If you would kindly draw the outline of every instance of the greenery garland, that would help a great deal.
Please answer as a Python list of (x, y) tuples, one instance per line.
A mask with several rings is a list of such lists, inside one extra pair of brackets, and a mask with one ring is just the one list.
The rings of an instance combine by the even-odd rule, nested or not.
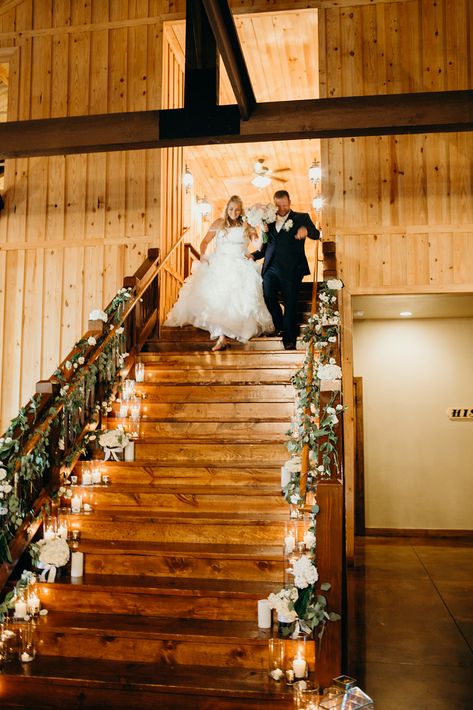
[[(307, 480), (307, 490), (316, 493), (318, 482), (340, 472), (337, 448), (338, 439), (336, 428), (339, 414), (345, 409), (340, 403), (334, 404), (340, 393), (333, 390), (328, 403), (321, 406), (320, 392), (322, 379), (341, 379), (341, 369), (336, 363), (334, 356), (339, 337), (340, 313), (336, 309), (337, 293), (343, 286), (341, 281), (334, 279), (318, 284), (317, 312), (312, 315), (303, 331), (302, 339), (306, 344), (306, 353), (303, 365), (291, 379), (296, 392), (295, 401), (295, 412), (289, 429), (287, 447), (292, 458), (287, 463), (290, 479), (283, 491), (286, 501), (301, 512), (306, 504), (300, 493), (301, 454), (305, 445), (309, 446), (309, 470)], [(278, 611), (278, 616), (289, 621), (280, 625), (282, 636), (297, 636), (300, 632), (311, 635), (318, 629), (318, 638), (322, 638), (327, 621), (335, 621), (341, 618), (339, 614), (327, 610), (326, 596), (317, 592), (318, 573), (316, 563), (316, 517), (320, 508), (316, 503), (311, 507), (308, 531), (310, 543), (307, 550), (301, 557), (294, 584), (269, 597), (270, 606)], [(327, 581), (319, 585), (320, 592), (327, 592), (332, 587)]]
[[(128, 354), (124, 352), (125, 342), (124, 328), (115, 326), (122, 320), (124, 304), (131, 298), (131, 289), (122, 288), (117, 293), (105, 311), (96, 311), (105, 326), (99, 335), (81, 339), (75, 343), (71, 357), (54, 372), (51, 381), (60, 384), (59, 393), (53, 397), (47, 409), (38, 416), (41, 402), (41, 394), (34, 395), (28, 404), (19, 411), (0, 440), (0, 564), (4, 561), (11, 562), (9, 544), (25, 520), (32, 520), (34, 516), (32, 504), (40, 492), (53, 464), (49, 445), (52, 431), (52, 420), (40, 429), (50, 417), (56, 418), (55, 427), (59, 431), (58, 450), (62, 465), (70, 466), (82, 450), (82, 430), (93, 422), (93, 417), (84, 423), (82, 414), (88, 410), (87, 401), (99, 380), (102, 387), (101, 400), (94, 405), (94, 416), (110, 408), (110, 401), (119, 370)], [(94, 363), (87, 365), (87, 359), (115, 329), (115, 332)], [(33, 448), (26, 454), (21, 453), (27, 440), (27, 435), (35, 432), (37, 440)], [(34, 425), (38, 431), (33, 432)]]

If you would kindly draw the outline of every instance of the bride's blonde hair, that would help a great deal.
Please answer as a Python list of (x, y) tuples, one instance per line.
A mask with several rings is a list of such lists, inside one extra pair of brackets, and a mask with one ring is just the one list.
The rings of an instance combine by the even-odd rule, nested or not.
[(244, 211), (242, 199), (237, 195), (232, 195), (228, 201), (225, 208), (223, 222), (223, 227), (226, 228), (233, 226), (232, 222), (229, 217), (228, 212), (229, 206), (233, 203), (237, 204), (240, 208), (241, 212), (239, 216), (236, 221), (237, 225), (243, 225), (244, 222), (243, 217), (243, 213)]

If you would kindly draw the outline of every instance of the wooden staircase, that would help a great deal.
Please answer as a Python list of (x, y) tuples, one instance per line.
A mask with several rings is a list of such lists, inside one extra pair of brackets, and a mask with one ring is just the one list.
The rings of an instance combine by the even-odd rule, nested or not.
[[(142, 358), (146, 364), (146, 381), (136, 387), (144, 396), (139, 440), (135, 443), (135, 462), (106, 462), (103, 469), (111, 478), (110, 486), (76, 487), (89, 497), (94, 512), (70, 516), (70, 526), (81, 531), (80, 549), (85, 553), (85, 576), (79, 581), (66, 578), (40, 586), (40, 596), (49, 613), (38, 621), (39, 652), (32, 664), (8, 669), (0, 679), (2, 707), (30, 707), (33, 699), (35, 708), (194, 708), (292, 708), (292, 695), (285, 684), (276, 683), (267, 678), (267, 644), (270, 633), (257, 628), (257, 600), (280, 588), (283, 580), (282, 544), (288, 511), (280, 493), (280, 466), (288, 457), (284, 442), (293, 408), (293, 390), (288, 380), (303, 358), (303, 351), (283, 351), (279, 338), (257, 338), (245, 345), (236, 344), (224, 352), (210, 353), (208, 335), (192, 328), (176, 329), (163, 328), (160, 339), (148, 342)], [(80, 483), (81, 463), (74, 468)]]

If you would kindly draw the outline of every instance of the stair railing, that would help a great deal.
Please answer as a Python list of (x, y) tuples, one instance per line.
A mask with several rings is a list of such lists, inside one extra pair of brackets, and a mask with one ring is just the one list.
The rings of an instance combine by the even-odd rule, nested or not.
[(38, 382), (35, 394), (12, 421), (0, 441), (0, 468), (3, 490), (7, 487), (6, 495), (0, 502), (0, 586), (1, 590), (41, 523), (40, 510), (59, 487), (62, 473), (70, 471), (83, 449), (85, 433), (101, 426), (103, 416), (110, 407), (110, 399), (119, 382), (129, 371), (149, 334), (159, 327), (158, 311), (159, 303), (159, 275), (166, 260), (159, 264), (159, 249), (150, 249), (146, 259), (133, 276), (125, 279), (124, 286), (99, 316), (102, 320), (89, 321), (89, 328), (49, 379)]

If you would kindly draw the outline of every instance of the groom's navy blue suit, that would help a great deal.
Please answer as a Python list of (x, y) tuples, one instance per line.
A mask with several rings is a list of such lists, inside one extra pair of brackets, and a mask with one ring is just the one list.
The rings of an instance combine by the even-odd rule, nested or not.
[[(262, 272), (264, 297), (276, 330), (283, 332), (283, 342), (285, 347), (291, 346), (295, 347), (298, 332), (297, 313), (297, 303), (300, 284), (304, 276), (310, 273), (304, 247), (305, 239), (297, 240), (295, 236), (300, 227), (306, 227), (309, 239), (320, 239), (320, 232), (315, 226), (307, 213), (294, 212), (292, 210), (288, 213), (279, 233), (276, 228), (276, 222), (268, 223), (267, 241), (261, 249), (253, 253), (253, 259), (258, 260), (264, 257)], [(284, 308), (284, 315), (277, 296), (281, 291)], [(288, 222), (290, 227), (285, 229)]]

